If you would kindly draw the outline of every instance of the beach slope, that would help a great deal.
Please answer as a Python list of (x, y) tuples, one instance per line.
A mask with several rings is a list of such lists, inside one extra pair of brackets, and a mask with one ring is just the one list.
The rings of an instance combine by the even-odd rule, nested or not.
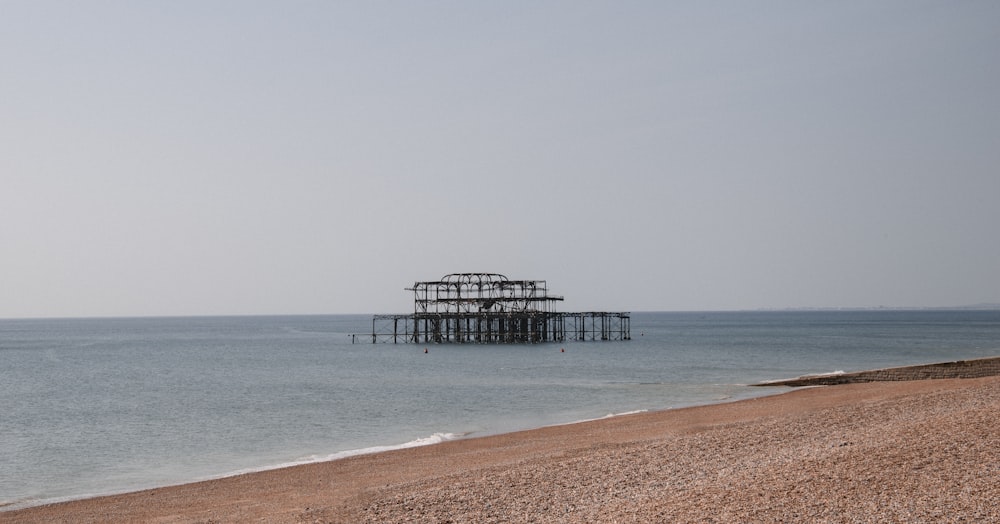
[(731, 522), (872, 522), (959, 521), (1000, 522), (1000, 377), (863, 383), (797, 390), (786, 394), (736, 402), (631, 415), (609, 419), (436, 444), (191, 484), (0, 513), (0, 522)]

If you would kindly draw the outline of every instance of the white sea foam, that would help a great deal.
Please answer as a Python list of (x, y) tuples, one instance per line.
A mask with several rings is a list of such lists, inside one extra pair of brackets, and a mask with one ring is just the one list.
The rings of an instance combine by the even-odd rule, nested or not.
[(243, 469), (220, 475), (209, 477), (205, 480), (212, 479), (230, 477), (244, 474), (278, 469), (307, 464), (331, 461), (356, 456), (410, 448), (430, 445), (458, 439), (468, 435), (468, 433), (439, 433), (396, 445), (376, 446), (342, 451), (323, 455), (309, 455), (293, 461), (260, 467)]
[(600, 417), (576, 420), (571, 422), (552, 424), (544, 427), (552, 427), (576, 424), (612, 418), (622, 416), (643, 413), (649, 411), (645, 409), (637, 410), (618, 413), (610, 413)]
[(339, 452), (327, 455), (313, 455), (305, 458), (297, 463), (301, 463), (321, 462), (335, 460), (354, 456), (423, 446), (441, 443), (446, 441), (459, 439), (469, 434), (467, 433), (435, 433), (430, 436), (416, 439), (402, 444), (386, 446), (377, 446)]
[(794, 380), (819, 377), (834, 376), (842, 375), (846, 373), (844, 370), (837, 370), (832, 372), (811, 374), (798, 376), (791, 379), (782, 379), (764, 380), (759, 383), (762, 384), (767, 384), (784, 382), (790, 380)]

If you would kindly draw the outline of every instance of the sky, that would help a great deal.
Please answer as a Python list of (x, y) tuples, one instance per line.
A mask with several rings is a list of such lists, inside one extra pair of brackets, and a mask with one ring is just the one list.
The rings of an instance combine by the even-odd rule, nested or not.
[(412, 312), (411, 284), (454, 273), (486, 272), (546, 281), (551, 292), (564, 296), (562, 311), (666, 311), (820, 307), (937, 307), (1000, 302), (1000, 1), (607, 1), (102, 1), (0, 0), (0, 318), (53, 317), (381, 313)]

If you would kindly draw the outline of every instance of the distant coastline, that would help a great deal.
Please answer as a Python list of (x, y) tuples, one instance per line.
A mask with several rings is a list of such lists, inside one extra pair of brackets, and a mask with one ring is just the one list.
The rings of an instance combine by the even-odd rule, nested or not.
[(982, 303), (980, 304), (953, 306), (913, 306), (909, 307), (901, 306), (842, 307), (798, 307), (776, 308), (761, 308), (743, 311), (770, 311), (781, 312), (785, 311), (789, 312), (804, 311), (842, 311), (846, 312), (855, 311), (863, 311), (867, 312), (876, 311), (1000, 311), (1000, 303)]

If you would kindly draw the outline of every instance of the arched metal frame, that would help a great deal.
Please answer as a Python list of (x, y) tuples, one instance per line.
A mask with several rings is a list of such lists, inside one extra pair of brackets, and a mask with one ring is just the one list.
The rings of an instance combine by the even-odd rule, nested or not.
[(455, 273), (446, 275), (437, 281), (416, 282), (410, 290), (414, 292), (414, 314), (475, 314), (487, 312), (501, 313), (556, 313), (556, 302), (562, 301), (564, 297), (548, 295), (547, 284), (545, 280), (511, 280), (504, 275), (495, 273)]

